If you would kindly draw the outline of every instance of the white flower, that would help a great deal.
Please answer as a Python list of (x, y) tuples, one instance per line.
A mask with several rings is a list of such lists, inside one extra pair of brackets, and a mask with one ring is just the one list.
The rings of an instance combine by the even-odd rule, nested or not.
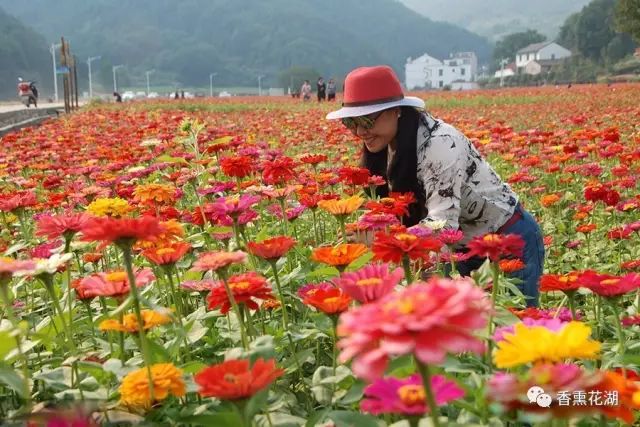
[(420, 225), (426, 226), (427, 227), (434, 231), (440, 230), (444, 228), (447, 222), (446, 220), (425, 220), (427, 219), (420, 221)]
[(63, 254), (54, 254), (48, 259), (36, 258), (32, 260), (36, 262), (35, 268), (31, 270), (20, 271), (15, 273), (16, 276), (36, 276), (42, 274), (54, 274), (59, 268), (67, 263), (73, 256), (73, 255), (69, 253)]
[(156, 146), (162, 144), (162, 141), (156, 138), (153, 138), (144, 140), (140, 143), (140, 146), (144, 147), (149, 146)]

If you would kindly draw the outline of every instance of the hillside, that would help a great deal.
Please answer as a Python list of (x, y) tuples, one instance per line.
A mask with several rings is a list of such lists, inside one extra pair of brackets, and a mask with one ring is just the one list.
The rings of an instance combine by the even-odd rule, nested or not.
[(26, 79), (38, 81), (40, 87), (45, 86), (45, 88), (49, 86), (48, 82), (51, 78), (49, 55), (45, 39), (0, 8), (0, 53), (0, 99), (17, 99), (16, 90), (17, 78), (22, 77)]
[(258, 75), (264, 75), (263, 84), (276, 84), (279, 71), (294, 65), (312, 66), (326, 76), (333, 75), (339, 78), (356, 66), (386, 62), (402, 73), (406, 58), (428, 52), (433, 56), (446, 57), (453, 50), (475, 50), (482, 59), (488, 59), (492, 51), (488, 41), (470, 32), (447, 23), (435, 22), (410, 10), (394, 0), (368, 0), (366, 6), (359, 0), (204, 0), (91, 0), (57, 0), (54, 7), (50, 0), (31, 0), (27, 2), (12, 2), (6, 5), (7, 10), (30, 23), (48, 38), (57, 40), (63, 33), (70, 41), (73, 49), (81, 59), (91, 55), (102, 55), (103, 59), (96, 67), (96, 81), (109, 85), (112, 64), (126, 64), (121, 77), (139, 85), (144, 81), (144, 70), (155, 69), (154, 81), (205, 86), (210, 72), (217, 72), (216, 83), (220, 85), (256, 85)]
[(513, 0), (398, 0), (403, 4), (430, 19), (449, 22), (486, 37), (494, 41), (509, 33), (519, 32), (528, 29), (535, 29), (551, 38), (555, 37), (564, 21), (570, 14), (577, 12), (584, 6), (589, 3), (589, 0), (540, 0), (533, 2)]

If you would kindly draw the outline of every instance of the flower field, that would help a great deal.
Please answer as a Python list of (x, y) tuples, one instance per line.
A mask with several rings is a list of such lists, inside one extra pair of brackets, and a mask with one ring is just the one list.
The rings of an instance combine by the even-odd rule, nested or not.
[[(454, 93), (422, 93), (430, 112), (462, 130), (517, 193), (523, 206), (537, 218), (544, 232), (546, 258), (539, 308), (526, 308), (514, 274), (525, 266), (520, 260), (523, 242), (515, 234), (474, 237), (466, 254), (456, 250), (463, 234), (434, 223), (405, 228), (400, 221), (413, 196), (401, 193), (378, 199), (371, 190), (385, 181), (358, 167), (361, 147), (347, 128), (323, 118), (332, 107), (282, 98), (254, 98), (146, 102), (123, 105), (91, 105), (81, 112), (0, 138), (0, 417), (7, 425), (62, 426), (125, 425), (206, 426), (419, 426), (489, 425), (608, 426), (633, 424), (640, 413), (640, 230), (640, 85), (602, 85)], [(472, 254), (488, 260), (471, 278), (458, 277), (454, 264)]]

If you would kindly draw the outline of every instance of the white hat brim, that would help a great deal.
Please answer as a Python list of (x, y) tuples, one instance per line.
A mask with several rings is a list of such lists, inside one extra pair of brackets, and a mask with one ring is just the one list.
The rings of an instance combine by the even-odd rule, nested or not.
[(350, 107), (343, 107), (339, 110), (334, 111), (327, 114), (326, 119), (330, 120), (337, 119), (362, 116), (395, 107), (407, 106), (417, 108), (425, 108), (425, 102), (420, 98), (409, 96), (407, 96), (400, 100), (384, 103), (364, 106)]

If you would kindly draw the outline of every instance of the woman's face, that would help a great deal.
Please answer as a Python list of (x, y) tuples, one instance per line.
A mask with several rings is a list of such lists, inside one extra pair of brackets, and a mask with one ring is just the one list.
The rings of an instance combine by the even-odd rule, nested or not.
[(384, 150), (391, 141), (393, 141), (397, 132), (397, 128), (399, 108), (393, 108), (382, 112), (377, 118), (374, 125), (370, 130), (358, 125), (354, 132), (363, 142), (369, 152), (376, 153)]

